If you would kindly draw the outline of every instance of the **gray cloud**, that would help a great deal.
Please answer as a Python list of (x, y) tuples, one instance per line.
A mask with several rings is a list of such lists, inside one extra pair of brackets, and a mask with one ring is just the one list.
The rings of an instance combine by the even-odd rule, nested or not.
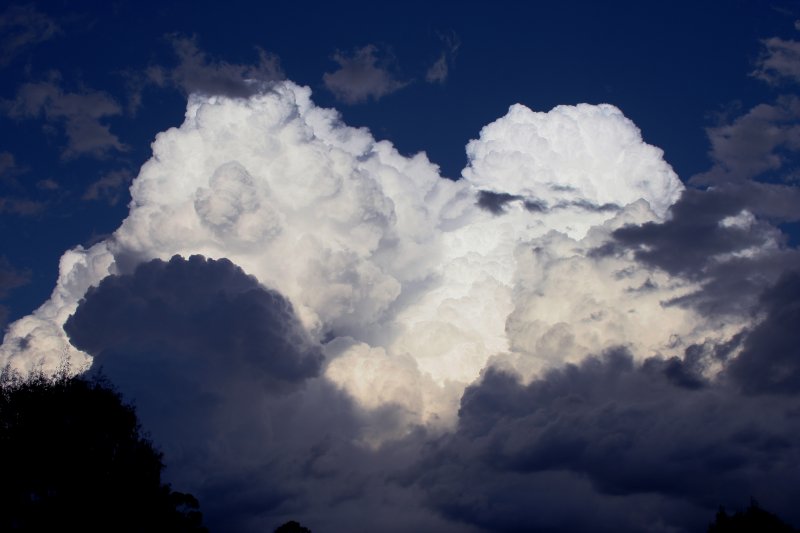
[(757, 63), (756, 69), (750, 74), (772, 85), (776, 85), (784, 81), (796, 82), (800, 81), (800, 42), (773, 37), (762, 41), (764, 49)]
[(58, 85), (59, 79), (57, 73), (51, 80), (43, 82), (25, 83), (19, 88), (15, 100), (2, 101), (2, 108), (8, 116), (19, 119), (43, 117), (49, 124), (56, 124), (62, 127), (67, 139), (67, 145), (61, 154), (65, 159), (85, 155), (102, 158), (112, 151), (125, 151), (129, 148), (122, 143), (116, 135), (110, 132), (109, 126), (101, 122), (108, 117), (119, 115), (122, 107), (106, 92), (83, 89), (77, 92), (66, 92)]
[(694, 306), (705, 314), (746, 316), (751, 313), (760, 293), (800, 259), (799, 251), (786, 245), (784, 237), (773, 222), (798, 220), (800, 213), (800, 190), (796, 187), (746, 182), (706, 190), (688, 189), (671, 210), (671, 217), (665, 222), (622, 227), (613, 233), (614, 242), (596, 253), (623, 253), (627, 250), (633, 250), (637, 259), (647, 265), (701, 283), (701, 289), (669, 303)]
[(31, 216), (43, 212), (46, 206), (45, 203), (20, 197), (11, 196), (7, 197), (0, 197), (0, 213), (6, 213), (23, 216)]
[(491, 192), (493, 191), (479, 190), (477, 196), (477, 205), (482, 208), (496, 215), (501, 214), (505, 211), (505, 205), (516, 200), (523, 200), (522, 196), (503, 193)]
[(428, 448), (419, 466), (417, 482), (444, 516), (495, 531), (699, 531), (708, 523), (718, 505), (739, 506), (752, 496), (792, 521), (800, 518), (793, 502), (798, 496), (795, 468), (800, 452), (794, 436), (800, 428), (798, 397), (749, 396), (739, 393), (736, 383), (703, 379), (704, 349), (692, 349), (682, 358), (646, 360), (638, 366), (624, 350), (613, 350), (577, 365), (568, 365), (524, 386), (516, 376), (489, 368), (480, 382), (468, 388), (462, 399), (457, 430)]
[[(281, 388), (319, 374), (322, 355), (305, 336), (290, 303), (277, 293), (263, 289), (257, 281), (226, 260), (215, 261), (193, 256), (187, 260), (176, 256), (167, 263), (157, 260), (141, 265), (131, 276), (111, 276), (104, 279), (97, 288), (90, 289), (78, 309), (65, 326), (72, 343), (89, 353), (96, 354), (97, 364), (102, 365), (119, 346), (131, 352), (168, 348), (186, 357), (210, 357), (209, 353), (222, 354), (229, 360), (238, 359), (243, 365), (231, 365), (240, 370), (248, 369), (260, 375), (267, 386)], [(186, 330), (190, 330), (196, 335), (186, 336)]]
[[(691, 183), (698, 185), (712, 185), (734, 180), (751, 179), (769, 171), (786, 173), (785, 167), (790, 160), (786, 153), (796, 153), (800, 148), (800, 100), (792, 95), (778, 98), (775, 104), (760, 104), (731, 122), (708, 128), (707, 132), (711, 145), (710, 157), (714, 166), (708, 171), (693, 177)], [(798, 178), (790, 175), (783, 178)]]
[(336, 52), (332, 58), (339, 64), (339, 69), (333, 72), (325, 73), (323, 79), (325, 85), (334, 95), (338, 100), (350, 104), (360, 103), (372, 99), (376, 101), (387, 95), (399, 90), (408, 85), (411, 81), (400, 81), (390, 68), (391, 63), (387, 57), (377, 57), (378, 48), (374, 45), (370, 44), (356, 50), (349, 56), (341, 52)]
[[(15, 268), (6, 257), (0, 255), (0, 301), (4, 300), (7, 296), (9, 292), (16, 288), (23, 286), (29, 283), (31, 274), (29, 270), (23, 270)], [(5, 324), (8, 313), (8, 308), (0, 304), (0, 328), (2, 328)]]
[[(725, 345), (691, 345), (680, 357), (647, 359), (640, 365), (622, 348), (550, 372), (526, 385), (515, 375), (490, 367), (463, 395), (456, 430), (436, 436), (421, 429), (376, 449), (356, 445), (366, 420), (394, 417), (390, 406), (371, 413), (359, 409), (320, 375), (322, 360), (318, 347), (304, 334), (287, 301), (226, 260), (217, 261), (194, 257), (144, 263), (133, 274), (109, 277), (90, 290), (65, 327), (75, 345), (94, 355), (94, 362), (136, 405), (145, 428), (164, 449), (170, 480), (198, 495), (210, 525), (233, 531), (263, 531), (293, 517), (315, 529), (362, 531), (379, 526), (382, 531), (432, 530), (443, 531), (695, 531), (707, 524), (719, 504), (736, 507), (752, 496), (790, 521), (800, 518), (794, 504), (798, 496), (794, 468), (800, 456), (794, 437), (800, 427), (797, 371), (773, 390), (775, 372), (751, 374), (748, 361), (774, 362), (773, 370), (797, 359), (795, 348), (800, 275), (784, 279), (760, 299), (766, 319), (750, 333), (740, 335)], [(707, 377), (707, 370), (717, 363), (725, 367), (716, 379)]]
[(449, 34), (440, 34), (440, 39), (442, 40), (444, 47), (437, 60), (430, 66), (426, 72), (425, 79), (428, 83), (436, 83), (443, 84), (448, 77), (450, 68), (454, 62), (461, 43), (456, 34), (453, 32)]
[(82, 197), (85, 200), (103, 200), (112, 205), (116, 205), (122, 197), (122, 189), (132, 182), (134, 175), (127, 169), (119, 169), (110, 172), (104, 175), (98, 180), (89, 185)]
[(764, 293), (760, 300), (760, 310), (765, 316), (764, 320), (756, 326), (744, 342), (742, 353), (731, 362), (728, 370), (732, 378), (736, 380), (746, 392), (761, 394), (796, 394), (800, 392), (800, 331), (797, 326), (800, 322), (800, 271), (794, 271), (784, 274), (776, 285)]
[[(106, 375), (128, 399), (134, 400), (144, 427), (163, 448), (171, 482), (190, 488), (201, 500), (210, 525), (236, 531), (249, 531), (247, 523), (260, 513), (266, 514), (300, 494), (287, 480), (298, 477), (297, 463), (321, 437), (311, 419), (307, 381), (320, 374), (322, 351), (306, 336), (287, 299), (261, 285), (229, 261), (175, 256), (168, 262), (156, 260), (140, 265), (132, 274), (108, 277), (89, 292), (65, 326), (72, 343), (94, 356), (93, 369)], [(334, 390), (317, 388), (315, 392), (330, 407), (325, 415), (349, 428), (336, 413), (338, 401)]]
[(45, 14), (37, 10), (33, 4), (26, 5), (10, 5), (0, 16), (0, 67), (4, 67), (24, 52), (37, 44), (49, 40), (62, 32), (56, 22)]
[[(679, 201), (671, 207), (669, 219), (663, 223), (649, 223), (621, 228), (613, 233), (615, 242), (598, 253), (633, 250), (637, 259), (650, 266), (699, 282), (702, 289), (668, 303), (694, 306), (703, 313), (749, 315), (757, 307), (759, 294), (800, 261), (800, 252), (789, 244), (779, 225), (800, 220), (800, 188), (793, 184), (797, 179), (793, 165), (800, 150), (800, 100), (793, 95), (778, 96), (774, 103), (757, 105), (744, 114), (707, 129), (711, 149), (709, 153), (712, 165), (708, 171), (694, 176), (688, 182), (708, 189), (687, 189)], [(770, 72), (788, 74), (800, 64), (800, 55), (777, 54), (774, 43), (787, 43), (778, 39), (765, 40), (767, 51), (760, 61), (761, 79), (774, 83), (778, 78), (765, 74)]]
[(213, 530), (253, 532), (269, 531), (292, 518), (320, 531), (422, 531), (464, 532), (425, 507), (418, 492), (398, 479), (401, 470), (417, 457), (424, 433), (377, 450), (359, 444), (363, 426), (396, 418), (391, 406), (371, 413), (359, 409), (348, 397), (320, 375), (323, 363), (320, 347), (307, 337), (286, 298), (264, 287), (228, 260), (212, 260), (196, 256), (186, 259), (175, 256), (168, 262), (157, 260), (142, 264), (131, 274), (108, 277), (88, 293), (66, 325), (72, 343), (94, 356), (92, 371), (100, 371), (135, 405), (143, 427), (164, 451), (168, 480), (199, 497), (207, 524)]
[[(168, 37), (178, 59), (178, 64), (172, 68), (156, 65), (150, 67), (146, 70), (144, 82), (161, 87), (170, 86), (177, 88), (186, 94), (196, 93), (234, 97), (247, 97), (257, 92), (263, 83), (283, 79), (284, 75), (281, 69), (278, 57), (257, 47), (258, 62), (254, 64), (238, 64), (220, 60), (208, 59), (207, 54), (198, 47), (196, 36), (188, 37), (175, 34)], [(138, 106), (141, 97), (139, 84), (134, 92), (134, 108)]]

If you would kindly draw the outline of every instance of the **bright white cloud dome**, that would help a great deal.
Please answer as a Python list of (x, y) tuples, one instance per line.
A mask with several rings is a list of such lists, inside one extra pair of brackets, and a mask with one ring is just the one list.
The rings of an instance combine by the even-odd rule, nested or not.
[[(315, 107), (308, 89), (286, 81), (248, 99), (191, 96), (183, 125), (158, 134), (151, 157), (132, 184), (130, 214), (113, 236), (89, 249), (76, 248), (64, 254), (54, 295), (35, 312), (10, 325), (0, 352), (0, 363), (23, 369), (41, 364), (53, 370), (67, 353), (80, 365), (91, 359), (71, 346), (61, 326), (88, 289), (110, 274), (127, 273), (144, 261), (180, 254), (230, 259), (266, 286), (286, 296), (313, 337), (324, 344), (330, 361), (325, 374), (368, 409), (392, 403), (402, 406), (410, 422), (452, 421), (463, 388), (475, 379), (493, 356), (497, 364), (510, 364), (529, 376), (544, 366), (623, 342), (647, 355), (667, 348), (675, 335), (702, 339), (705, 323), (688, 310), (676, 308), (667, 313), (670, 328), (653, 328), (653, 317), (662, 312), (661, 301), (691, 289), (674, 280), (658, 279), (638, 294), (651, 275), (629, 258), (597, 259), (589, 253), (622, 224), (661, 220), (683, 188), (658, 149), (644, 143), (637, 128), (612, 105), (559, 106), (548, 113), (535, 113), (520, 105), (512, 106), (506, 116), (489, 125), (467, 147), (469, 163), (460, 182), (443, 179), (425, 154), (402, 157), (389, 142), (375, 140), (368, 131), (343, 125), (336, 111)], [(518, 195), (498, 215), (478, 206), (479, 190)], [(524, 202), (539, 202), (537, 210)]]

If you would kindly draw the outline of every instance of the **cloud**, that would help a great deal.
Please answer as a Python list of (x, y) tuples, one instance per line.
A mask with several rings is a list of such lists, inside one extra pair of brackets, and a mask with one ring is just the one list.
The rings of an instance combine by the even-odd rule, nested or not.
[[(133, 182), (130, 215), (113, 236), (88, 249), (78, 248), (64, 255), (54, 297), (37, 312), (13, 325), (2, 348), (3, 360), (25, 368), (44, 357), (48, 366), (68, 352), (78, 367), (91, 360), (68, 343), (60, 327), (87, 290), (109, 274), (128, 273), (140, 262), (198, 253), (213, 258), (228, 258), (289, 299), (310, 335), (325, 344), (329, 358), (342, 360), (326, 367), (327, 376), (365, 405), (400, 405), (397, 427), (380, 429), (387, 434), (402, 433), (416, 423), (452, 424), (461, 390), (476, 377), (492, 356), (513, 351), (507, 359), (530, 373), (560, 360), (557, 338), (569, 338), (590, 349), (622, 342), (627, 333), (639, 346), (664, 350), (675, 333), (690, 339), (703, 333), (693, 312), (676, 309), (668, 313), (672, 331), (649, 327), (661, 312), (661, 301), (686, 294), (687, 284), (660, 280), (630, 258), (597, 259), (591, 255), (621, 224), (657, 220), (683, 188), (657, 149), (643, 143), (636, 127), (612, 106), (559, 107), (548, 113), (536, 113), (517, 105), (507, 115), (484, 129), (469, 148), (470, 164), (459, 183), (444, 179), (422, 153), (408, 158), (364, 130), (345, 127), (335, 112), (314, 106), (308, 90), (285, 81), (247, 99), (196, 95), (190, 98), (185, 124), (157, 136), (153, 156)], [(634, 298), (643, 309), (639, 314), (607, 311), (631, 298), (631, 290), (659, 280), (659, 290), (643, 292)], [(488, 192), (523, 197), (504, 203), (502, 213), (492, 214), (478, 205)], [(582, 283), (568, 282), (576, 269), (599, 272)], [(563, 303), (564, 291), (573, 296), (574, 306)], [(379, 403), (372, 398), (377, 389), (385, 394)], [(536, 249), (548, 250), (547, 254), (529, 255)], [(597, 332), (604, 323), (611, 335)]]
[[(26, 270), (21, 270), (14, 267), (5, 256), (0, 256), (0, 301), (6, 298), (9, 292), (16, 288), (26, 285), (30, 282), (30, 271)], [(0, 327), (5, 325), (8, 313), (8, 309), (4, 306), (0, 304)]]
[[(187, 261), (175, 255), (168, 263), (156, 260), (140, 265), (131, 276), (108, 276), (96, 288), (92, 288), (64, 326), (73, 344), (89, 353), (95, 354), (95, 365), (116, 364), (113, 353), (120, 350), (128, 352), (127, 357), (145, 356), (152, 351), (167, 352), (174, 357), (196, 357), (199, 361), (212, 356), (230, 360), (241, 359), (240, 363), (230, 366), (238, 370), (250, 370), (261, 375), (260, 379), (265, 387), (277, 390), (319, 374), (322, 355), (307, 338), (289, 303), (278, 294), (261, 288), (257, 281), (224, 259), (216, 261), (192, 255)], [(192, 330), (193, 335), (186, 335), (187, 328)]]
[(333, 57), (334, 61), (340, 65), (338, 70), (324, 74), (323, 79), (326, 88), (333, 93), (338, 100), (348, 104), (362, 103), (372, 99), (376, 101), (387, 95), (397, 91), (408, 85), (411, 81), (401, 81), (390, 69), (391, 61), (386, 57), (376, 56), (378, 49), (375, 45), (369, 44), (356, 50), (349, 56), (341, 52), (336, 52)]
[(728, 370), (732, 378), (736, 380), (746, 392), (757, 394), (773, 394), (778, 393), (796, 395), (800, 390), (800, 337), (796, 325), (800, 319), (800, 309), (797, 304), (800, 294), (800, 271), (794, 270), (783, 274), (777, 283), (762, 295), (759, 302), (759, 310), (766, 316), (753, 330), (744, 342), (741, 354), (731, 362)]
[[(386, 477), (393, 467), (375, 471), (381, 460), (373, 450), (355, 445), (363, 423), (350, 400), (322, 377), (322, 348), (308, 336), (295, 315), (291, 304), (277, 292), (266, 288), (228, 260), (172, 257), (168, 262), (155, 260), (139, 265), (132, 274), (107, 277), (88, 293), (64, 326), (73, 344), (93, 355), (92, 371), (100, 371), (129, 399), (134, 401), (144, 428), (165, 452), (166, 479), (199, 497), (208, 526), (229, 531), (268, 531), (292, 516), (302, 515), (303, 522), (337, 530), (350, 530), (361, 520), (366, 527), (380, 503), (366, 510), (355, 503), (371, 499), (369, 492), (382, 496), (404, 492)], [(408, 524), (437, 529), (441, 520), (420, 508), (405, 509), (396, 504), (383, 504), (383, 511), (398, 515), (393, 526), (387, 524), (387, 531), (407, 531)], [(309, 513), (313, 508), (326, 511), (324, 523)], [(350, 494), (341, 494), (346, 479)], [(385, 460), (393, 455), (388, 451), (379, 455)]]
[(89, 185), (82, 198), (84, 200), (104, 200), (110, 205), (116, 205), (120, 200), (122, 193), (121, 189), (127, 185), (132, 181), (133, 177), (132, 173), (126, 169), (119, 169), (107, 173), (98, 180)]
[(636, 260), (674, 276), (697, 281), (697, 289), (670, 303), (693, 306), (706, 315), (747, 316), (755, 303), (760, 293), (779, 278), (784, 271), (799, 259), (797, 250), (786, 245), (784, 236), (770, 221), (798, 220), (797, 202), (800, 198), (796, 187), (750, 183), (715, 188), (704, 191), (689, 189), (672, 209), (670, 219), (662, 223), (648, 223), (619, 228), (612, 235), (624, 252), (634, 250)]
[[(708, 171), (693, 176), (689, 181), (692, 187), (671, 207), (667, 221), (654, 221), (617, 229), (612, 236), (617, 246), (610, 243), (597, 253), (634, 253), (637, 261), (676, 276), (697, 282), (697, 289), (666, 303), (693, 307), (705, 315), (751, 316), (758, 310), (760, 294), (775, 283), (800, 260), (796, 247), (790, 246), (779, 224), (800, 221), (800, 189), (795, 184), (793, 161), (800, 148), (800, 103), (794, 95), (779, 95), (773, 103), (758, 104), (744, 114), (707, 129), (711, 147), (709, 154), (712, 164)], [(779, 64), (785, 68), (798, 59), (783, 55)], [(771, 63), (762, 57), (762, 66)]]
[(17, 177), (29, 171), (26, 166), (19, 164), (11, 152), (3, 151), (0, 154), (0, 199), (0, 213), (7, 213), (22, 216), (31, 216), (41, 213), (46, 207), (46, 203), (26, 197), (26, 189)]
[(429, 447), (419, 463), (417, 482), (444, 516), (493, 531), (696, 531), (705, 527), (717, 506), (740, 507), (751, 495), (792, 522), (800, 518), (792, 502), (798, 497), (794, 464), (800, 451), (793, 436), (797, 431), (797, 397), (747, 396), (725, 381), (707, 381), (702, 375), (704, 356), (690, 349), (683, 358), (650, 358), (637, 365), (624, 349), (615, 349), (576, 365), (567, 365), (525, 385), (515, 374), (491, 369), (463, 394), (457, 430)]
[[(247, 97), (259, 91), (263, 83), (283, 79), (284, 77), (278, 57), (257, 47), (258, 64), (237, 64), (224, 61), (210, 60), (198, 46), (196, 37), (187, 37), (172, 33), (168, 38), (178, 59), (178, 64), (172, 68), (155, 65), (148, 68), (145, 73), (146, 82), (160, 87), (171, 86), (180, 90), (186, 95), (195, 93), (233, 97)], [(139, 83), (134, 84), (134, 109), (141, 98)]]
[(10, 5), (0, 16), (0, 67), (5, 67), (24, 52), (37, 44), (44, 42), (58, 35), (61, 31), (57, 23), (45, 14), (37, 10), (33, 4), (26, 5)]
[(7, 151), (2, 151), (0, 154), (0, 179), (7, 180), (22, 170), (16, 162), (14, 155)]
[[(65, 355), (80, 369), (100, 366), (140, 407), (144, 424), (164, 447), (172, 478), (200, 497), (205, 512), (237, 531), (263, 531), (291, 519), (332, 530), (465, 531), (588, 527), (589, 516), (608, 530), (685, 530), (709, 520), (716, 506), (773, 485), (787, 490), (761, 499), (780, 513), (789, 507), (796, 449), (783, 443), (794, 422), (781, 422), (796, 410), (792, 355), (768, 354), (793, 343), (792, 279), (767, 292), (797, 260), (776, 224), (797, 218), (794, 186), (733, 179), (704, 191), (683, 186), (658, 149), (643, 142), (639, 129), (611, 104), (563, 106), (539, 113), (517, 104), (469, 143), (462, 180), (445, 180), (424, 154), (403, 157), (391, 144), (343, 123), (337, 111), (316, 107), (308, 89), (287, 81), (270, 83), (248, 97), (193, 93), (183, 123), (156, 136), (151, 157), (131, 184), (130, 212), (116, 232), (89, 248), (77, 247), (64, 253), (52, 297), (33, 313), (11, 324), (0, 348), (0, 362), (16, 369), (56, 369)], [(773, 369), (762, 377), (746, 368), (761, 358)]]
[(0, 213), (8, 213), (23, 216), (32, 216), (41, 213), (45, 208), (45, 203), (25, 198), (11, 196), (9, 197), (0, 197)]
[(439, 38), (443, 41), (444, 47), (438, 58), (428, 69), (425, 76), (426, 82), (443, 84), (446, 80), (449, 74), (449, 70), (453, 63), (460, 45), (460, 41), (455, 33), (448, 34), (441, 34)]
[(129, 149), (115, 134), (111, 133), (108, 125), (102, 122), (105, 118), (118, 115), (122, 112), (119, 104), (105, 92), (83, 89), (78, 92), (65, 92), (58, 84), (58, 75), (53, 80), (42, 82), (29, 82), (20, 86), (15, 99), (2, 101), (2, 108), (9, 117), (18, 119), (43, 117), (48, 123), (55, 123), (62, 126), (67, 139), (67, 145), (61, 156), (67, 159), (85, 155), (101, 158), (107, 156), (111, 151), (123, 152)]
[(614, 106), (580, 104), (576, 106), (559, 106), (547, 113), (535, 112), (522, 105), (511, 105), (507, 115), (483, 128), (479, 138), (466, 145), (469, 164), (463, 176), (474, 186), (484, 191), (483, 199), (489, 192), (516, 196), (528, 201), (531, 206), (543, 206), (549, 211), (565, 207), (565, 220), (556, 226), (572, 236), (582, 235), (592, 225), (609, 216), (585, 217), (571, 217), (575, 207), (604, 209), (611, 204), (623, 206), (644, 198), (659, 217), (663, 217), (668, 207), (677, 200), (683, 188), (670, 166), (664, 161), (660, 150), (643, 142), (639, 130)]
[(786, 180), (797, 180), (791, 168), (787, 174), (786, 165), (792, 160), (786, 154), (796, 153), (800, 148), (800, 100), (793, 96), (779, 97), (775, 104), (759, 104), (731, 122), (708, 128), (707, 132), (711, 145), (710, 157), (714, 165), (710, 170), (692, 177), (691, 183), (698, 185), (711, 185), (730, 181), (751, 179), (767, 172), (771, 172)]
[(800, 42), (793, 40), (787, 40), (775, 37), (761, 41), (764, 49), (756, 64), (756, 68), (751, 75), (772, 85), (777, 85), (784, 81), (793, 82), (800, 82)]

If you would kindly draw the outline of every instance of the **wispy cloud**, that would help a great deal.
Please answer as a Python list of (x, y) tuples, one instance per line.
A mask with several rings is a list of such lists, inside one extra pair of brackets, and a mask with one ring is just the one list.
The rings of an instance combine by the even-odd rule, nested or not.
[(75, 92), (67, 92), (59, 85), (60, 77), (55, 73), (50, 80), (41, 82), (28, 82), (19, 87), (16, 98), (2, 102), (2, 108), (8, 116), (19, 119), (42, 118), (49, 124), (55, 124), (63, 129), (67, 142), (62, 154), (63, 158), (67, 159), (85, 155), (101, 158), (113, 151), (122, 152), (128, 149), (110, 129), (108, 124), (103, 123), (103, 119), (121, 114), (121, 108), (115, 99), (105, 92), (83, 88)]
[(711, 144), (710, 158), (714, 164), (710, 170), (692, 177), (691, 182), (698, 185), (711, 185), (717, 183), (751, 179), (767, 172), (785, 173), (780, 177), (792, 179), (785, 166), (792, 159), (786, 155), (800, 151), (800, 98), (788, 95), (779, 98), (772, 104), (763, 103), (755, 106), (744, 114), (733, 119), (707, 129), (708, 138)]
[(172, 67), (157, 65), (150, 66), (145, 72), (146, 82), (160, 87), (169, 86), (177, 88), (186, 94), (196, 93), (237, 97), (248, 97), (259, 89), (260, 83), (283, 79), (284, 75), (277, 56), (257, 47), (258, 61), (252, 64), (235, 63), (209, 58), (205, 52), (199, 48), (196, 36), (188, 37), (172, 33), (168, 38), (178, 59), (178, 64)]
[(119, 169), (107, 173), (98, 180), (89, 185), (82, 197), (85, 200), (102, 200), (111, 205), (116, 205), (122, 197), (122, 189), (133, 180), (133, 174), (127, 169)]
[[(9, 292), (16, 288), (29, 284), (31, 275), (30, 271), (25, 269), (19, 269), (13, 266), (5, 256), (0, 256), (0, 301), (4, 300), (7, 296)], [(0, 304), (0, 328), (4, 327), (8, 314), (8, 310), (6, 306)], [(2, 200), (0, 200), (0, 205), (2, 205)]]
[(0, 67), (6, 66), (18, 56), (35, 45), (48, 40), (59, 34), (61, 30), (56, 22), (45, 14), (37, 10), (33, 4), (26, 5), (10, 5), (0, 16)]
[(444, 47), (438, 58), (428, 69), (426, 73), (425, 80), (429, 83), (444, 83), (449, 75), (449, 71), (454, 61), (461, 43), (457, 35), (453, 32), (449, 34), (440, 34), (440, 39), (442, 40)]
[(800, 82), (800, 41), (790, 40), (773, 37), (762, 41), (764, 49), (757, 63), (756, 68), (751, 74), (755, 77), (773, 85), (786, 81), (795, 82)]

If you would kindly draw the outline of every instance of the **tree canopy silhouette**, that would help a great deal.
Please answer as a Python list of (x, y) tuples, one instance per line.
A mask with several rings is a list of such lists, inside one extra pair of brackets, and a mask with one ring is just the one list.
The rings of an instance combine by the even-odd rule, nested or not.
[(709, 525), (707, 533), (796, 533), (797, 530), (785, 523), (777, 516), (761, 508), (755, 500), (751, 500), (749, 507), (744, 511), (739, 511), (730, 516), (722, 506), (717, 513), (715, 522)]
[(274, 530), (274, 533), (311, 533), (311, 530), (302, 526), (299, 522), (291, 520), (285, 523), (280, 526)]
[(125, 404), (118, 393), (102, 381), (68, 377), (66, 369), (53, 379), (39, 373), (23, 379), (6, 368), (0, 374), (0, 529), (4, 531), (62, 531), (66, 530), (138, 532), (151, 531), (205, 531), (197, 500), (191, 495), (172, 491), (170, 486), (161, 482), (162, 456), (143, 435), (133, 407)]

